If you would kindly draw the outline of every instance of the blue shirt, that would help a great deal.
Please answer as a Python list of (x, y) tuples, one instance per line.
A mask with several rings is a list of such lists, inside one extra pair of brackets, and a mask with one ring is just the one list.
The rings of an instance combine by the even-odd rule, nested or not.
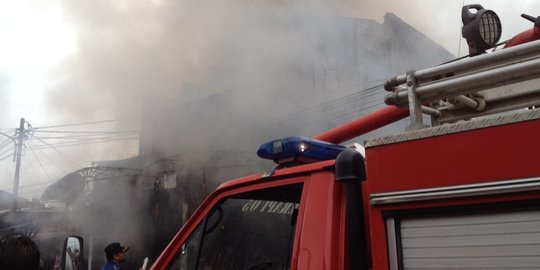
[(122, 269), (120, 267), (115, 261), (111, 260), (109, 261), (103, 266), (101, 270), (118, 270)]

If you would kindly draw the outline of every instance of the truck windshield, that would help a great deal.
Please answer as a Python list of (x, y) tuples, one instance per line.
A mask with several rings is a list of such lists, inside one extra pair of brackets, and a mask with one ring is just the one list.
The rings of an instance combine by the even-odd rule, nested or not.
[(210, 213), (197, 227), (183, 245), (180, 252), (167, 269), (220, 269), (243, 270), (266, 269), (290, 269), (291, 256), (298, 208), (301, 194), (302, 186), (298, 184), (255, 191), (224, 199), (214, 206)]

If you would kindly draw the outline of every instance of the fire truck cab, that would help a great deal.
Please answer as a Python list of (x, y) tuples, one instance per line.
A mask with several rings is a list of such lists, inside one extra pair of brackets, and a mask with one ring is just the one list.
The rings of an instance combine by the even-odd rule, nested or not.
[[(476, 56), (422, 70), (408, 72), (390, 79), (385, 85), (387, 107), (312, 138), (289, 137), (262, 144), (258, 156), (275, 160), (279, 164), (275, 170), (226, 182), (208, 196), (155, 262), (151, 269), (417, 269), (531, 269), (540, 267), (540, 111), (535, 107), (540, 105), (540, 41), (534, 41), (536, 26), (526, 37), (520, 36), (507, 48), (484, 54), (485, 46), (469, 40), (469, 45)], [(500, 33), (500, 23), (494, 14), (477, 5), (464, 7), (464, 24), (473, 23), (492, 31), (475, 32), (467, 29), (486, 43), (496, 43), (498, 39), (488, 35)], [(363, 146), (343, 146), (339, 144), (410, 115), (411, 125), (405, 132), (366, 140)], [(470, 9), (476, 9), (474, 16), (468, 13)]]

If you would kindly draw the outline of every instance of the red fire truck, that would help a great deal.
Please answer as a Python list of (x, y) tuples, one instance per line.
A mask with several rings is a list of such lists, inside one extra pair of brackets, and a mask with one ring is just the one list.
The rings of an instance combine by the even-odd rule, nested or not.
[[(467, 39), (472, 57), (421, 70), (411, 71), (393, 78), (385, 84), (387, 107), (314, 137), (287, 137), (261, 145), (258, 155), (275, 161), (279, 165), (272, 171), (226, 182), (208, 196), (155, 262), (151, 269), (237, 269), (244, 270), (267, 269), (540, 269), (540, 109), (540, 59), (540, 18), (522, 15), (535, 23), (533, 28), (511, 39), (504, 48), (483, 53), (497, 44), (501, 33), (501, 25), (496, 14), (477, 5), (470, 5), (463, 8), (463, 36)], [(364, 148), (357, 144), (347, 146), (339, 144), (408, 116), (412, 122), (408, 129), (398, 134), (365, 140)]]

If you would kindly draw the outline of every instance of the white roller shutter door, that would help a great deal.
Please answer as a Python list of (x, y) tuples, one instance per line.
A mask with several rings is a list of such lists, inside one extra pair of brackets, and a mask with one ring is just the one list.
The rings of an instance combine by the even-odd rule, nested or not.
[(404, 269), (540, 269), (540, 210), (527, 211), (455, 216), (427, 218), (401, 219), (398, 228), (398, 237), (401, 241), (401, 245), (396, 246), (401, 249), (401, 261)]

